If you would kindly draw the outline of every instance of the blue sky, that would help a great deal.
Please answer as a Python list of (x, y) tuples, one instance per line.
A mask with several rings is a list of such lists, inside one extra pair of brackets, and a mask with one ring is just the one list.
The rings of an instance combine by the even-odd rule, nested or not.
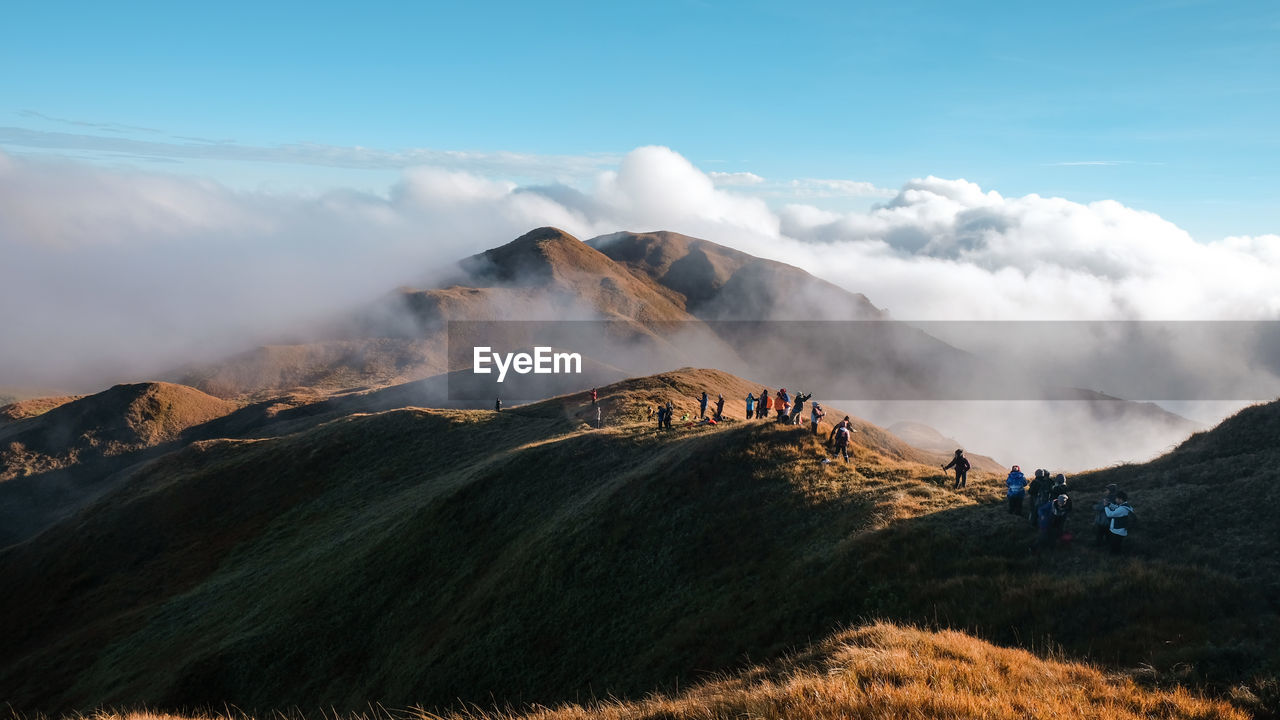
[[(8, 3), (0, 63), (0, 149), (12, 154), (56, 154), (164, 171), (207, 175), (236, 186), (289, 188), (386, 187), (404, 164), (442, 162), (478, 172), (574, 181), (641, 145), (668, 145), (707, 172), (750, 172), (779, 184), (798, 178), (849, 179), (894, 189), (912, 177), (965, 178), (1007, 195), (1057, 195), (1084, 202), (1108, 198), (1160, 214), (1202, 239), (1280, 232), (1280, 5), (1271, 2), (883, 3), (686, 2), (663, 3), (236, 3)], [(836, 199), (827, 203), (870, 203), (873, 198)]]

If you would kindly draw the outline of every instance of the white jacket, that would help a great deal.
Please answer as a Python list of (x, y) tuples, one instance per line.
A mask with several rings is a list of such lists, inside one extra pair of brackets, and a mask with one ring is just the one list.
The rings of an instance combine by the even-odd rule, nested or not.
[(1111, 518), (1110, 527), (1110, 532), (1114, 533), (1121, 536), (1127, 536), (1128, 532), (1127, 528), (1117, 528), (1115, 524), (1115, 518), (1128, 516), (1132, 514), (1132, 509), (1127, 503), (1119, 505), (1108, 505), (1104, 510), (1108, 518)]

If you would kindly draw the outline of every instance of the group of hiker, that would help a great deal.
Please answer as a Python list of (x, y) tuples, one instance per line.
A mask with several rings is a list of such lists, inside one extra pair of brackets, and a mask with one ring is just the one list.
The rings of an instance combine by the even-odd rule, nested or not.
[[(1036, 469), (1033, 480), (1028, 481), (1018, 465), (1014, 465), (1006, 478), (1008, 513), (1018, 516), (1024, 515), (1024, 500), (1030, 499), (1029, 508), (1025, 513), (1031, 527), (1037, 531), (1037, 537), (1030, 550), (1034, 553), (1053, 548), (1059, 541), (1071, 540), (1073, 536), (1067, 531), (1067, 523), (1073, 509), (1072, 491), (1064, 474), (1059, 473), (1055, 475), (1044, 469)], [(1128, 495), (1114, 484), (1108, 484), (1104, 493), (1092, 506), (1095, 547), (1106, 546), (1112, 554), (1121, 554), (1124, 540), (1136, 523), (1136, 515), (1128, 500)]]
[[(761, 389), (759, 396), (749, 392), (745, 399), (747, 419), (769, 419), (771, 411), (776, 421), (787, 424), (800, 425), (803, 421), (805, 403), (811, 399), (813, 393), (797, 393), (793, 399), (785, 388), (781, 388), (772, 397), (767, 389)], [(818, 426), (825, 413), (819, 402), (813, 402), (810, 409), (810, 419), (814, 435), (818, 434)]]
[[(768, 389), (762, 389), (758, 396), (750, 391), (745, 398), (746, 419), (772, 419), (782, 424), (799, 425), (804, 422), (805, 404), (811, 400), (813, 393), (798, 393), (793, 397), (783, 388), (772, 394)], [(713, 405), (707, 391), (703, 390), (698, 398), (699, 406), (699, 418), (695, 421), (690, 419), (686, 412), (680, 420), (688, 424), (717, 424), (723, 421), (725, 402), (724, 394), (718, 394)], [(849, 416), (845, 416), (828, 434), (827, 443), (833, 450), (832, 459), (842, 456), (845, 462), (849, 462), (852, 434), (857, 432)], [(676, 407), (671, 402), (667, 401), (649, 409), (650, 421), (656, 416), (659, 429), (671, 429)], [(820, 424), (827, 414), (819, 402), (811, 402), (808, 417), (813, 435), (820, 436)]]

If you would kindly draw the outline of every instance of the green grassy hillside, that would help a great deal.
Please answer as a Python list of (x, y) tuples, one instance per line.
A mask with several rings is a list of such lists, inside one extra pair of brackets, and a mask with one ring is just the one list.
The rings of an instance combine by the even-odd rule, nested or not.
[[(743, 394), (756, 385), (712, 371), (685, 370), (602, 388), (607, 428), (591, 431), (582, 421), (595, 417), (583, 395), (559, 398), (501, 413), (411, 408), (345, 416), (282, 436), (201, 441), (146, 466), (91, 509), (25, 543), (0, 551), (0, 572), (13, 590), (0, 595), (0, 685), (16, 708), (50, 711), (139, 704), (168, 709), (232, 705), (246, 709), (389, 706), (553, 702), (611, 695), (630, 699), (780, 655), (843, 626), (877, 618), (968, 630), (984, 639), (1098, 662), (1153, 682), (1183, 681), (1221, 692), (1263, 696), (1274, 673), (1279, 633), (1274, 587), (1243, 574), (1240, 564), (1207, 565), (1192, 550), (1211, 541), (1165, 529), (1186, 515), (1153, 516), (1128, 559), (1116, 560), (1079, 546), (1033, 559), (1024, 520), (1002, 512), (1000, 477), (977, 473), (960, 494), (939, 485), (938, 459), (864, 423), (853, 464), (823, 463), (828, 453), (806, 429), (742, 421), (657, 432), (644, 408), (667, 397), (692, 410), (694, 391), (704, 386)], [(1219, 525), (1267, 549), (1261, 528), (1232, 515)], [(1172, 490), (1133, 481), (1138, 507)], [(1187, 451), (1215, 457), (1211, 434), (1189, 441)]]

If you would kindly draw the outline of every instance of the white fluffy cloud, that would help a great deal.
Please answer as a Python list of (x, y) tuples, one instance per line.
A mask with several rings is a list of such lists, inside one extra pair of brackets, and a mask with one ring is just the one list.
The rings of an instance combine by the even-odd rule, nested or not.
[[(1203, 244), (1156, 215), (1107, 201), (1085, 204), (1034, 195), (1009, 198), (966, 181), (930, 177), (911, 181), (870, 211), (834, 213), (801, 203), (775, 208), (752, 194), (752, 174), (710, 175), (668, 148), (643, 146), (577, 189), (566, 186), (521, 187), (509, 179), (429, 166), (407, 170), (386, 198), (339, 191), (316, 197), (235, 192), (216, 183), (74, 163), (0, 156), (0, 297), (5, 310), (0, 383), (57, 382), (93, 365), (107, 373), (145, 372), (189, 354), (226, 351), (373, 297), (399, 284), (425, 281), (431, 268), (509, 240), (538, 225), (556, 225), (583, 238), (620, 230), (675, 230), (797, 265), (869, 298), (902, 319), (1268, 319), (1280, 317), (1280, 236), (1234, 237)], [(796, 181), (819, 192), (872, 193), (873, 185), (847, 181)]]

